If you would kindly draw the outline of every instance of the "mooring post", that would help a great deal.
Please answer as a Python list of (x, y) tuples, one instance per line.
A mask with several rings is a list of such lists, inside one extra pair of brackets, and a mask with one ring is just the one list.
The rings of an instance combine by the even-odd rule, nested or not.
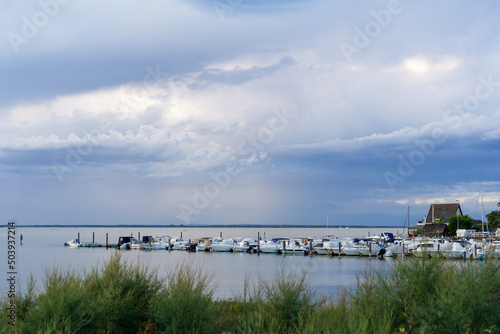
[(78, 231), (78, 237), (77, 240), (79, 244), (80, 242), (80, 234)]
[(258, 241), (257, 246), (257, 254), (260, 255), (260, 232), (258, 232), (258, 236), (257, 241)]
[(171, 239), (169, 236), (168, 249), (170, 253), (171, 247)]
[(285, 240), (282, 241), (283, 249), (283, 257), (285, 254)]
[(180, 233), (180, 237), (182, 240), (183, 235), (182, 230)]
[(405, 257), (405, 244), (403, 240), (402, 245), (402, 259), (406, 258)]
[(138, 240), (140, 241), (141, 240), (140, 237), (140, 232), (138, 232)]
[(341, 256), (341, 242), (338, 243), (339, 259)]
[(312, 241), (314, 240), (310, 239), (309, 240), (309, 254), (311, 258), (313, 254), (313, 250)]
[(222, 232), (220, 232), (220, 237), (222, 240)]
[(110, 247), (108, 245), (108, 233), (106, 233), (106, 248)]
[(92, 243), (95, 243), (95, 232), (93, 232), (93, 239)]
[(477, 259), (477, 244), (474, 244), (474, 258)]
[(369, 244), (369, 258), (371, 258), (372, 243), (370, 241)]

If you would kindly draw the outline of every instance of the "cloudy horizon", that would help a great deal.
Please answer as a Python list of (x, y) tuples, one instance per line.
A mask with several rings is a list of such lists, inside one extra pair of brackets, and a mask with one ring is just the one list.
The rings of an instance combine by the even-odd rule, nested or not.
[(495, 209), (500, 201), (499, 157), (500, 139), (500, 72), (497, 67), (500, 52), (498, 15), (500, 4), (491, 0), (475, 3), (465, 1), (423, 2), (390, 1), (334, 2), (323, 0), (287, 0), (257, 1), (233, 0), (160, 2), (47, 0), (22, 4), (11, 0), (0, 3), (0, 159), (1, 209), (5, 222), (12, 219), (23, 225), (56, 224), (298, 224), (325, 225), (327, 214), (331, 225), (374, 225), (403, 226), (409, 205), (412, 225), (425, 218), (431, 203), (460, 203), (463, 213), (477, 219)]

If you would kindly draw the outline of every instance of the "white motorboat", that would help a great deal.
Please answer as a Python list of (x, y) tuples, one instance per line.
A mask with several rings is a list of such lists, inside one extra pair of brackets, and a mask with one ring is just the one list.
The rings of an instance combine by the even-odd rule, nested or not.
[(333, 254), (336, 245), (338, 245), (338, 242), (328, 241), (323, 241), (321, 247), (315, 247), (313, 248), (318, 255), (333, 255), (334, 253)]
[[(402, 256), (403, 254), (403, 242), (399, 241), (397, 241), (391, 244), (386, 247), (386, 252), (384, 255), (384, 257), (389, 257)], [(406, 248), (404, 249), (405, 255), (409, 255), (410, 253), (408, 249)]]
[[(307, 242), (308, 238), (304, 238), (300, 237), (301, 238), (295, 238), (292, 240), (287, 244), (285, 244), (285, 248), (284, 250), (285, 254), (305, 254), (309, 250), (308, 246), (306, 247)], [(279, 250), (281, 254), (283, 252), (283, 248)]]
[(451, 249), (447, 249), (442, 251), (443, 255), (448, 259), (466, 259), (467, 257), (467, 252), (466, 243), (454, 242), (453, 241)]
[(240, 241), (235, 243), (234, 250), (234, 252), (249, 252), (253, 249), (257, 250), (258, 242), (256, 239), (252, 238), (245, 238)]
[(179, 237), (180, 238), (174, 237), (170, 237), (170, 249), (173, 250), (184, 250), (185, 248), (189, 243), (189, 242)]
[(193, 241), (198, 244), (196, 248), (196, 250), (200, 252), (203, 251), (209, 251), (212, 244), (212, 238), (208, 237), (203, 237), (205, 238), (200, 238)]
[(492, 242), (487, 244), (484, 248), (486, 256), (491, 257), (500, 257), (500, 241), (494, 241)]
[(150, 250), (164, 250), (168, 248), (168, 242), (169, 236), (156, 236), (152, 237), (144, 237), (142, 242), (141, 245), (141, 249)]
[(383, 247), (378, 244), (374, 243), (369, 243), (371, 244), (365, 245), (362, 247), (358, 248), (359, 252), (362, 256), (377, 256)]
[(351, 245), (353, 246), (343, 247), (342, 250), (343, 254), (347, 255), (348, 256), (360, 256), (361, 254), (359, 250), (362, 247), (360, 247), (356, 245)]
[(278, 243), (269, 241), (270, 242), (261, 243), (260, 248), (261, 252), (266, 253), (279, 253), (279, 250), (280, 246)]
[(77, 240), (79, 239), (71, 239), (73, 240), (69, 240), (66, 244), (70, 247), (74, 248), (77, 247), (81, 247), (81, 243)]
[(260, 248), (261, 252), (266, 253), (280, 253), (280, 250), (284, 249), (283, 248), (283, 242), (285, 242), (285, 245), (289, 243), (290, 239), (291, 238), (283, 237), (278, 237), (280, 238), (276, 238), (267, 241), (263, 240), (260, 243)]
[(261, 241), (260, 250), (264, 253), (281, 253), (283, 249), (283, 243), (285, 243), (285, 248), (290, 242), (290, 238), (286, 237), (278, 237), (268, 241)]
[(442, 256), (442, 251), (447, 250), (452, 248), (452, 244), (447, 241), (443, 242), (439, 239), (430, 239), (421, 243), (411, 252), (414, 256), (419, 258), (426, 257), (431, 257), (436, 258)]
[(233, 248), (235, 243), (234, 239), (230, 238), (229, 239), (213, 238), (211, 248), (213, 252), (228, 252), (233, 251)]

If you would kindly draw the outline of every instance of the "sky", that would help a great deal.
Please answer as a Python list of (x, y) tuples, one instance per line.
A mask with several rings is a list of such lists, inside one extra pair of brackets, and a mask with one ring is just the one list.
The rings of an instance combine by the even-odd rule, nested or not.
[(150, 225), (189, 224), (284, 224), (353, 226), (358, 225), (404, 226), (409, 206), (411, 226), (426, 217), (430, 204), (460, 202), (463, 212), (476, 219), (497, 208), (500, 197), (500, 3), (496, 1), (432, 1), (230, 0), (138, 1), (52, 0), (26, 1), (4, 0), (0, 4), (0, 211), (5, 223), (10, 220), (26, 225), (61, 224), (145, 224)]

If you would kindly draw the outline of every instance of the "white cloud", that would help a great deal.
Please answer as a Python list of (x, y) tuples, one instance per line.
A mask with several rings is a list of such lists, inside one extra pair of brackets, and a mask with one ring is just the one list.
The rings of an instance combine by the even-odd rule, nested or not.
[(434, 74), (437, 72), (445, 72), (453, 70), (460, 66), (461, 62), (458, 58), (450, 56), (439, 56), (427, 57), (422, 55), (418, 55), (405, 59), (403, 62), (405, 69), (413, 73), (418, 74), (427, 74), (431, 73)]

